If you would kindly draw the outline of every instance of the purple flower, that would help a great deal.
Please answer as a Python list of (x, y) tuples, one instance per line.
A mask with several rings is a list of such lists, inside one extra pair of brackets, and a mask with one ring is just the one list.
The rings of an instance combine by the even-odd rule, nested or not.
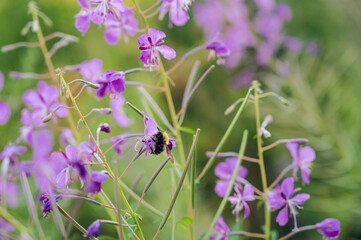
[(99, 230), (101, 223), (101, 221), (99, 220), (94, 221), (89, 227), (88, 226), (87, 233), (83, 236), (86, 237), (97, 237), (99, 234)]
[(17, 155), (21, 155), (25, 153), (26, 151), (26, 147), (18, 146), (15, 144), (11, 144), (6, 146), (5, 147), (3, 151), (2, 151), (0, 155), (0, 159), (4, 161), (7, 157), (14, 165), (15, 162), (19, 162)]
[(292, 195), (301, 189), (294, 189), (294, 179), (291, 177), (285, 179), (282, 183), (280, 188), (276, 189), (273, 191), (267, 192), (267, 201), (270, 206), (274, 211), (279, 209), (284, 206), (283, 210), (280, 210), (277, 216), (276, 220), (279, 224), (279, 225), (283, 226), (287, 224), (289, 219), (289, 214), (288, 210), (289, 208), (292, 215), (293, 215), (294, 221), (294, 229), (297, 229), (297, 224), (296, 215), (298, 213), (296, 208), (302, 209), (303, 208), (299, 205), (303, 205), (310, 197), (310, 195), (305, 193), (298, 194), (294, 196)]
[(60, 144), (62, 144), (64, 146), (71, 144), (74, 145), (76, 144), (76, 141), (74, 137), (73, 133), (71, 129), (65, 129), (63, 130), (62, 131), (60, 137), (59, 135), (59, 140)]
[(1, 180), (0, 183), (0, 197), (1, 201), (4, 201), (4, 198), (6, 198), (6, 201), (9, 207), (11, 208), (15, 208), (18, 206), (18, 202), (19, 196), (18, 197), (19, 189), (16, 183), (3, 180)]
[[(28, 109), (23, 109), (21, 112), (21, 122), (25, 125), (20, 128), (20, 131), (22, 139), (30, 145), (32, 146), (33, 144), (33, 134), (36, 129), (37, 125), (35, 122), (34, 116), (31, 113)], [(45, 124), (41, 122), (40, 126)]]
[[(225, 161), (218, 164), (215, 169), (215, 174), (219, 179), (215, 187), (215, 191), (219, 197), (224, 197), (227, 191), (235, 168), (237, 163), (237, 158), (227, 158)], [(240, 166), (239, 172), (238, 172), (235, 183), (241, 183), (242, 179), (246, 177), (248, 172), (246, 168), (242, 166)]]
[(247, 201), (253, 201), (254, 199), (254, 192), (253, 188), (251, 184), (246, 184), (244, 187), (243, 192), (242, 189), (237, 185), (235, 185), (234, 189), (236, 193), (235, 192), (234, 196), (230, 196), (228, 199), (234, 207), (233, 211), (232, 212), (236, 217), (236, 221), (240, 220), (239, 219), (239, 213), (243, 208), (245, 209), (244, 214), (244, 218), (248, 218), (250, 211)]
[(315, 152), (311, 147), (307, 146), (299, 148), (300, 143), (292, 141), (291, 141), (286, 144), (286, 146), (290, 152), (293, 160), (292, 159), (293, 169), (293, 174), (296, 175), (298, 169), (301, 169), (302, 182), (307, 184), (311, 183), (309, 178), (311, 170), (310, 170), (312, 163), (315, 159)]
[(112, 94), (110, 97), (110, 106), (112, 110), (112, 116), (115, 122), (121, 127), (126, 127), (130, 125), (130, 121), (128, 117), (126, 116), (124, 112), (123, 107), (125, 103), (125, 100), (123, 96), (119, 94)]
[[(48, 215), (52, 209), (51, 204), (50, 195), (46, 193), (43, 193), (40, 198), (39, 201), (39, 202), (43, 204), (43, 210), (42, 210), (44, 217), (48, 217)], [(60, 195), (54, 195), (54, 198), (55, 202), (59, 202), (58, 201), (63, 199), (63, 197), (60, 193)]]
[(165, 59), (170, 60), (176, 57), (176, 52), (171, 48), (169, 46), (163, 45), (159, 46), (164, 42), (163, 38), (167, 37), (166, 36), (164, 32), (156, 30), (157, 29), (150, 28), (148, 31), (149, 35), (145, 34), (141, 35), (138, 39), (139, 48), (141, 56), (140, 55), (140, 59), (144, 64), (146, 66), (158, 66), (159, 64), (158, 54), (158, 50), (163, 56)]
[(116, 144), (113, 148), (117, 155), (120, 156), (122, 151), (121, 149), (121, 145), (125, 143), (127, 140), (128, 139), (124, 139), (124, 135), (121, 135), (114, 137), (109, 140), (110, 143), (114, 145), (115, 144)]
[(84, 191), (94, 194), (94, 193), (102, 191), (101, 190), (101, 184), (107, 180), (108, 178), (108, 177), (105, 173), (97, 171), (92, 171), (89, 177), (88, 178), (87, 183), (84, 188)]
[(132, 10), (127, 8), (124, 12), (120, 13), (120, 19), (111, 14), (108, 15), (103, 25), (107, 28), (106, 29), (104, 33), (104, 37), (107, 43), (114, 46), (123, 35), (125, 42), (128, 42), (128, 36), (132, 36), (136, 35), (138, 28), (138, 21), (134, 18), (134, 14)]
[[(31, 120), (37, 124), (41, 124), (43, 118), (51, 113), (58, 107), (64, 105), (58, 102), (57, 100), (59, 96), (58, 90), (55, 86), (49, 85), (44, 81), (40, 81), (38, 84), (38, 91), (34, 90), (30, 90), (26, 91), (23, 95), (23, 100), (25, 104), (29, 106), (29, 108), (34, 111), (31, 115)], [(60, 108), (55, 113), (58, 117), (63, 118), (67, 116), (68, 110), (64, 108)]]
[(293, 37), (285, 37), (284, 42), (284, 46), (289, 50), (295, 53), (299, 53), (302, 50), (303, 46), (302, 42), (297, 38)]
[(229, 56), (231, 52), (227, 45), (224, 43), (220, 41), (216, 40), (218, 35), (217, 33), (216, 36), (204, 47), (208, 50), (211, 50), (210, 58), (212, 55), (216, 55), (218, 59), (217, 62), (219, 64), (224, 64), (224, 59), (221, 57)]
[[(11, 112), (9, 105), (4, 102), (1, 102), (0, 100), (0, 125), (2, 125), (6, 124), (10, 116)], [(0, 92), (2, 91), (4, 83), (4, 76), (2, 72), (0, 70)]]
[(226, 224), (222, 216), (220, 216), (217, 220), (215, 230), (215, 235), (209, 238), (208, 240), (228, 240), (228, 236), (230, 232), (230, 230), (228, 226)]
[(77, 148), (71, 145), (68, 145), (65, 150), (65, 154), (63, 151), (59, 152), (53, 152), (50, 157), (54, 164), (56, 174), (55, 179), (55, 184), (57, 188), (65, 188), (72, 181), (71, 174), (71, 170), (75, 170), (78, 175), (82, 181), (86, 181), (87, 171), (84, 164), (78, 156)]
[(99, 85), (100, 83), (100, 87), (95, 94), (99, 97), (103, 97), (107, 94), (108, 90), (113, 94), (117, 93), (121, 93), (125, 91), (125, 74), (122, 72), (111, 71), (107, 71), (102, 74), (101, 75), (96, 81)]
[(267, 130), (265, 129), (268, 124), (272, 122), (272, 120), (273, 120), (271, 115), (267, 115), (262, 123), (260, 127), (260, 129), (258, 129), (258, 132), (259, 136), (263, 136), (262, 135), (266, 138), (271, 137), (271, 133)]
[(106, 133), (110, 133), (111, 132), (111, 128), (109, 124), (105, 123), (101, 123), (98, 127), (98, 130)]
[(80, 152), (81, 158), (86, 159), (90, 162), (91, 162), (93, 155), (96, 158), (97, 149), (94, 143), (91, 138), (90, 136), (89, 138), (90, 144), (87, 142), (81, 142), (78, 148)]
[(94, 59), (87, 61), (83, 61), (80, 65), (79, 71), (83, 77), (83, 79), (90, 82), (95, 83), (99, 76), (100, 76), (102, 69), (102, 67), (103, 63), (101, 59)]
[(171, 25), (173, 24), (177, 26), (183, 26), (189, 19), (188, 13), (187, 12), (188, 6), (190, 1), (176, 0), (163, 0), (162, 4), (160, 8), (160, 13), (159, 18), (161, 21), (168, 12), (169, 12), (169, 26), (173, 26)]
[(316, 224), (315, 227), (317, 231), (321, 234), (327, 239), (337, 239), (340, 233), (340, 221), (336, 219), (328, 218), (319, 223)]

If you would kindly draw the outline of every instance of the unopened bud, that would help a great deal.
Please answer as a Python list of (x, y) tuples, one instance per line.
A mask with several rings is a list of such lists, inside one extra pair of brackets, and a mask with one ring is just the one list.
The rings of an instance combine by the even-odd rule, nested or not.
[(105, 123), (101, 123), (98, 128), (98, 130), (102, 131), (106, 133), (110, 133), (111, 132), (111, 128), (109, 124)]
[(84, 81), (85, 84), (90, 87), (94, 89), (99, 89), (100, 87), (100, 85), (98, 84), (92, 83), (88, 81)]
[(46, 116), (42, 118), (42, 122), (45, 123), (49, 122), (52, 118), (54, 114), (53, 113), (52, 111), (51, 113)]

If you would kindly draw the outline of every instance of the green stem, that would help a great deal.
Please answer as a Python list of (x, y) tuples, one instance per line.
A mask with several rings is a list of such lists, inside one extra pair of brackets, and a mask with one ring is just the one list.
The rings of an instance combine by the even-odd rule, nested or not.
[(12, 216), (12, 215), (7, 212), (7, 210), (1, 207), (0, 208), (0, 217), (2, 218), (7, 222), (13, 226), (16, 230), (22, 234), (27, 234), (25, 235), (30, 236), (29, 231), (28, 233), (28, 228), (26, 227), (16, 220), (16, 218)]
[(254, 233), (243, 231), (232, 231), (234, 232), (230, 232), (229, 235), (229, 236), (236, 235), (242, 235), (254, 238), (260, 238), (264, 239), (265, 237), (265, 235), (263, 234)]
[(260, 84), (256, 81), (253, 82), (254, 92), (254, 102), (256, 119), (257, 139), (257, 146), (259, 158), (259, 162), (261, 177), (263, 190), (264, 194), (263, 198), (264, 200), (264, 207), (265, 229), (265, 239), (268, 240), (270, 239), (270, 230), (271, 226), (270, 217), (270, 211), (268, 211), (267, 196), (268, 187), (267, 182), (264, 161), (262, 143), (261, 135), (257, 133), (259, 128), (260, 130), (260, 126), (261, 122), (260, 120), (259, 101), (259, 97), (258, 93)]
[(242, 157), (244, 154), (246, 146), (248, 134), (248, 130), (244, 130), (241, 144), (238, 157), (237, 163), (232, 175), (232, 177), (226, 193), (222, 200), (221, 204), (218, 208), (216, 213), (206, 233), (202, 239), (207, 239), (207, 238), (212, 230), (218, 219), (221, 215), (228, 201), (228, 198), (230, 195), (234, 186), (234, 183), (236, 179), (238, 172), (242, 162)]
[(214, 153), (201, 172), (198, 177), (197, 179), (198, 183), (200, 180), (205, 174), (209, 169), (215, 160), (218, 154), (228, 138), (233, 129), (236, 124), (236, 123), (244, 109), (247, 103), (251, 92), (253, 88), (251, 87), (248, 91), (243, 102), (228, 128), (225, 134), (222, 138), (215, 151), (214, 152)]

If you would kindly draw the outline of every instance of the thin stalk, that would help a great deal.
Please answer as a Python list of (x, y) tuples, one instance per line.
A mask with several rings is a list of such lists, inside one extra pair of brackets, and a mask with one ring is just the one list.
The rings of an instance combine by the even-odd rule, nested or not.
[(265, 151), (271, 149), (276, 146), (283, 143), (288, 143), (288, 142), (297, 140), (298, 141), (303, 141), (307, 142), (309, 140), (302, 138), (298, 138), (300, 139), (282, 139), (278, 140), (273, 143), (262, 148), (264, 152)]
[(229, 236), (236, 235), (242, 235), (254, 238), (260, 238), (264, 239), (265, 237), (265, 235), (263, 234), (254, 233), (243, 231), (233, 231), (229, 233)]
[(195, 150), (195, 146), (197, 142), (200, 130), (201, 129), (197, 129), (197, 131), (195, 135), (193, 137), (193, 141), (188, 155), (187, 160), (185, 165), (181, 176), (179, 181), (175, 192), (172, 197), (172, 199), (164, 216), (153, 239), (155, 239), (161, 230), (164, 226), (174, 206), (175, 202), (177, 198), (181, 188), (183, 185), (188, 168), (190, 162), (193, 155), (193, 151)]
[[(117, 212), (116, 210), (117, 224), (118, 222), (117, 231), (119, 240), (121, 240), (122, 237), (121, 232), (122, 234), (121, 225), (120, 212), (120, 208), (118, 192), (118, 185), (116, 181), (114, 181), (114, 199), (116, 208)], [(114, 161), (113, 164), (113, 168), (115, 172), (115, 179), (118, 179), (118, 175), (116, 161)]]
[(184, 62), (184, 60), (196, 52), (200, 51), (201, 50), (205, 49), (205, 47), (203, 46), (199, 46), (197, 47), (193, 49), (192, 49), (182, 56), (182, 58), (170, 69), (165, 73), (169, 74), (171, 73), (175, 70)]
[[(218, 153), (216, 158), (233, 157), (237, 157), (238, 155), (238, 153), (232, 152), (220, 152)], [(249, 161), (247, 162), (259, 163), (259, 159), (246, 156), (244, 156), (243, 155), (242, 160)], [(211, 151), (207, 151), (209, 152), (206, 152), (206, 154), (208, 157), (212, 157), (214, 154), (215, 153)]]
[(309, 230), (313, 230), (315, 229), (315, 225), (310, 225), (302, 227), (301, 227), (296, 230), (295, 230), (284, 236), (278, 239), (281, 240), (285, 240), (300, 232)]
[(270, 190), (274, 188), (283, 178), (286, 173), (291, 170), (292, 170), (293, 166), (292, 164), (288, 166), (279, 174), (279, 175), (274, 181), (268, 188)]
[(248, 91), (243, 102), (228, 128), (226, 132), (222, 138), (220, 142), (216, 148), (213, 155), (207, 163), (198, 177), (197, 179), (198, 183), (201, 179), (209, 169), (213, 163), (215, 161), (216, 157), (225, 143), (233, 129), (236, 124), (236, 123), (244, 109), (247, 103), (251, 92), (253, 88), (251, 87)]
[[(111, 169), (108, 164), (105, 156), (102, 152), (93, 135), (76, 102), (70, 90), (70, 88), (65, 81), (61, 73), (60, 75), (59, 73), (60, 79), (62, 82), (63, 86), (65, 86), (67, 93), (80, 117), (80, 118), (84, 125), (92, 140), (95, 144), (97, 151), (102, 159), (105, 168), (109, 173), (110, 177), (113, 181), (117, 181), (117, 179), (115, 179), (113, 171)], [(118, 181), (120, 194), (125, 204), (128, 209), (131, 216), (134, 222), (139, 233), (141, 239), (143, 240), (144, 238), (143, 234), (136, 216), (133, 211), (124, 194), (122, 188), (120, 181)]]
[(32, 16), (34, 24), (37, 25), (36, 30), (37, 37), (39, 41), (39, 45), (41, 49), (43, 55), (52, 80), (55, 83), (57, 80), (55, 73), (55, 70), (49, 53), (46, 46), (46, 41), (44, 38), (40, 24), (39, 20), (38, 11), (35, 2), (30, 2), (29, 5), (30, 12), (32, 13)]
[[(173, 212), (172, 210), (172, 215), (173, 219), (172, 224), (172, 233), (171, 240), (175, 240), (176, 224), (176, 213), (175, 208)], [(171, 175), (172, 194), (174, 194), (176, 189), (175, 188), (175, 179), (174, 168), (172, 168), (171, 171), (170, 175)]]
[[(263, 155), (262, 142), (261, 135), (257, 134), (257, 145), (259, 161), (260, 170), (263, 189), (264, 195), (264, 207), (265, 229), (265, 239), (268, 240), (270, 239), (270, 230), (271, 226), (270, 217), (270, 211), (268, 210), (267, 197), (268, 186), (267, 183), (266, 174)], [(259, 99), (258, 93), (259, 89), (259, 83), (256, 81), (253, 82), (254, 90), (254, 102), (256, 118), (256, 125), (257, 133), (260, 126), (260, 120)]]
[(135, 9), (138, 13), (140, 19), (146, 31), (147, 33), (149, 28), (146, 20), (143, 13), (140, 8), (137, 0), (133, 0), (134, 7)]
[(20, 177), (24, 191), (27, 202), (28, 208), (33, 220), (34, 220), (35, 224), (36, 227), (39, 234), (39, 236), (41, 240), (45, 240), (46, 238), (41, 226), (38, 216), (37, 211), (35, 205), (34, 198), (33, 200), (29, 184), (27, 180), (27, 178), (24, 172), (20, 172)]
[[(195, 229), (195, 193), (195, 189), (196, 171), (196, 157), (197, 149), (195, 145), (195, 150), (193, 153), (191, 169), (191, 181), (190, 179), (191, 185), (191, 199), (193, 216), (192, 223), (192, 228)], [(194, 230), (193, 233), (193, 239), (195, 238), (194, 234)]]
[(207, 239), (218, 219), (221, 215), (228, 201), (228, 197), (229, 197), (232, 191), (233, 187), (235, 181), (240, 167), (242, 162), (242, 155), (244, 154), (247, 142), (248, 132), (247, 130), (244, 130), (242, 140), (240, 147), (237, 163), (232, 175), (232, 177), (226, 193), (222, 200), (222, 201), (216, 212), (216, 213), (206, 233), (202, 239)]
[(144, 14), (148, 13), (150, 11), (156, 7), (162, 2), (160, 1), (159, 0), (150, 7), (142, 12)]

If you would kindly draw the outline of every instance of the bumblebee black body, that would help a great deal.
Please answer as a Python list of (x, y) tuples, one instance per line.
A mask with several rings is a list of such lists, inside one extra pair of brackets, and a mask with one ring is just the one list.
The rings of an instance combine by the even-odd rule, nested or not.
[(160, 131), (158, 132), (152, 136), (152, 144), (150, 144), (150, 153), (153, 154), (157, 155), (163, 152), (165, 148), (169, 142), (169, 138), (167, 134), (164, 132), (160, 132)]

